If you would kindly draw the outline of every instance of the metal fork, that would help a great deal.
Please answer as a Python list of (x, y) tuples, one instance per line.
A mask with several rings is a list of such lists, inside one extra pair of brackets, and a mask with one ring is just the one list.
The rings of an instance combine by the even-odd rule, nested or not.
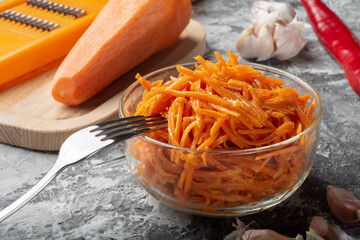
[(25, 194), (0, 212), (0, 223), (2, 221), (17, 211), (42, 190), (46, 186), (63, 170), (67, 167), (83, 159), (105, 147), (115, 142), (121, 141), (132, 137), (138, 135), (145, 133), (162, 129), (166, 127), (167, 123), (166, 119), (160, 115), (154, 115), (150, 116), (137, 116), (119, 119), (87, 127), (74, 133), (64, 141), (60, 149), (57, 160), (54, 165), (46, 175), (34, 186)]

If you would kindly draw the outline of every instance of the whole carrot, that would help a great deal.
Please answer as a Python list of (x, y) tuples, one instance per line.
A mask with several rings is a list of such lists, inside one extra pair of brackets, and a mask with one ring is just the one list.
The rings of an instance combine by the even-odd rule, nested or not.
[(75, 106), (82, 103), (99, 92), (115, 80), (155, 53), (168, 47), (176, 41), (181, 33), (188, 24), (191, 17), (191, 0), (109, 0), (102, 10), (73, 47), (59, 67), (54, 77), (52, 89), (52, 95), (55, 100), (66, 105)]
[(350, 85), (355, 92), (360, 96), (360, 44), (357, 38), (335, 13), (330, 10), (321, 0), (301, 0), (302, 3), (308, 15), (310, 23), (311, 23), (315, 33), (320, 41), (325, 47), (334, 57), (344, 69), (345, 75)]

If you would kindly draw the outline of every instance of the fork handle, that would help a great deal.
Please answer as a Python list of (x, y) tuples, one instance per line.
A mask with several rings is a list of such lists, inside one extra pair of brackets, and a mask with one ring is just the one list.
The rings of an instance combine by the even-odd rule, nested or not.
[(22, 207), (30, 200), (35, 196), (46, 186), (59, 174), (64, 167), (65, 166), (60, 166), (56, 164), (55, 164), (45, 176), (35, 185), (27, 192), (22, 196), (14, 202), (0, 212), (0, 222), (1, 222), (14, 213)]

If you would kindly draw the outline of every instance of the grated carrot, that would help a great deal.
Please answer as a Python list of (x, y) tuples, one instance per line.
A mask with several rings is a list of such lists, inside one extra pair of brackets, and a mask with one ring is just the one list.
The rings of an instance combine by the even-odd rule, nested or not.
[[(250, 203), (290, 189), (301, 175), (306, 163), (306, 150), (311, 142), (303, 139), (286, 146), (270, 151), (261, 151), (257, 154), (231, 153), (231, 150), (249, 149), (266, 146), (283, 141), (301, 133), (314, 121), (315, 99), (307, 106), (310, 95), (298, 96), (298, 92), (290, 87), (284, 87), (285, 81), (266, 76), (249, 65), (242, 65), (238, 63), (236, 55), (227, 50), (228, 58), (226, 62), (219, 53), (215, 51), (216, 64), (198, 56), (194, 58), (200, 63), (192, 70), (181, 65), (177, 66), (178, 76), (172, 76), (168, 82), (157, 81), (152, 83), (137, 74), (136, 77), (145, 89), (142, 100), (139, 104), (134, 115), (162, 114), (168, 121), (168, 129), (149, 133), (149, 136), (160, 141), (188, 149), (189, 150), (171, 149), (137, 138), (132, 147), (132, 156), (140, 161), (136, 169), (137, 173), (147, 184), (180, 200), (213, 206), (231, 206)], [(190, 149), (211, 150), (215, 152), (195, 152)], [(226, 153), (217, 154), (216, 151), (230, 150)]]

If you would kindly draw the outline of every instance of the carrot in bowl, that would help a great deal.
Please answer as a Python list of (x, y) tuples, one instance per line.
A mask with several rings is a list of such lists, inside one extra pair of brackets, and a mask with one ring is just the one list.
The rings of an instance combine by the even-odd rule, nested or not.
[[(228, 58), (226, 62), (219, 53), (215, 52), (217, 62), (213, 63), (199, 56), (195, 58), (198, 62), (194, 70), (178, 65), (177, 69), (179, 74), (166, 82), (159, 81), (151, 82), (138, 75), (136, 77), (145, 89), (142, 100), (138, 105), (134, 115), (162, 114), (168, 121), (167, 129), (149, 133), (148, 136), (165, 143), (184, 148), (184, 150), (162, 147), (138, 137), (131, 148), (132, 157), (139, 160), (136, 174), (152, 187), (172, 196), (181, 201), (203, 204), (211, 206), (231, 206), (250, 203), (291, 189), (296, 183), (306, 164), (305, 150), (311, 142), (302, 139), (277, 150), (259, 151), (259, 155), (239, 153), (230, 150), (246, 150), (271, 145), (286, 140), (299, 134), (315, 120), (313, 113), (315, 102), (308, 104), (309, 95), (299, 96), (296, 89), (289, 87), (281, 80), (266, 76), (249, 65), (239, 64), (236, 55), (228, 51)], [(197, 151), (191, 150), (207, 150), (213, 152)]]

